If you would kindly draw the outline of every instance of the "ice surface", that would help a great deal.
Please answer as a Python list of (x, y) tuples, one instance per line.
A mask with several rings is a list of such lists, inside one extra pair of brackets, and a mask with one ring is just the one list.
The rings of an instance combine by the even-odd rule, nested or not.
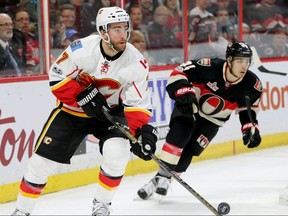
[[(230, 215), (288, 215), (288, 206), (281, 205), (278, 201), (278, 197), (281, 192), (288, 183), (288, 146), (277, 147), (234, 156), (225, 158), (194, 163), (192, 163), (186, 173), (181, 174), (181, 178), (185, 181), (211, 204), (216, 208), (220, 202), (228, 202), (231, 207)], [(111, 215), (213, 215), (213, 213), (208, 209), (174, 179), (166, 197), (162, 197), (155, 195), (149, 200), (141, 200), (137, 195), (137, 190), (154, 176), (155, 172), (152, 173), (134, 176), (124, 178), (112, 203)], [(93, 195), (93, 191), (95, 184), (44, 195), (39, 199), (35, 209), (32, 215), (90, 215)], [(8, 215), (12, 213), (15, 206), (15, 202), (0, 204), (0, 215)]]

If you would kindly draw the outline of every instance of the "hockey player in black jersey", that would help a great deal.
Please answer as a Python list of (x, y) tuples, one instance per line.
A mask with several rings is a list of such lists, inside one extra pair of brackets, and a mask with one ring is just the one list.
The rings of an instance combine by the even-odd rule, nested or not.
[[(205, 149), (216, 135), (220, 127), (224, 125), (234, 110), (239, 114), (239, 119), (242, 125), (241, 129), (243, 134), (243, 143), (249, 148), (256, 148), (261, 142), (261, 138), (258, 127), (257, 114), (259, 110), (259, 103), (262, 91), (262, 84), (258, 77), (248, 69), (251, 64), (252, 58), (252, 51), (249, 45), (244, 42), (234, 41), (228, 44), (226, 52), (226, 60), (205, 58), (188, 61), (175, 68), (169, 77), (166, 89), (171, 99), (175, 100), (175, 104), (169, 125), (170, 129), (167, 135), (166, 140), (162, 148), (160, 159), (163, 162), (172, 170), (180, 174), (185, 172), (192, 160), (193, 156), (199, 156)], [(159, 167), (158, 173), (146, 184), (138, 190), (138, 195), (143, 199), (148, 199), (154, 192), (161, 195), (166, 195), (170, 184), (171, 174), (160, 168)], [(249, 97), (251, 102), (252, 122), (249, 117), (245, 100), (245, 96)]]

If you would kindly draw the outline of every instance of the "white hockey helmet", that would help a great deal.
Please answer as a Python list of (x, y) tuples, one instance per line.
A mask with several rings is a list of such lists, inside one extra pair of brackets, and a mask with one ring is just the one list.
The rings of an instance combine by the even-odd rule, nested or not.
[(129, 15), (128, 14), (125, 10), (119, 7), (115, 6), (111, 7), (106, 7), (99, 9), (98, 13), (96, 17), (96, 24), (97, 30), (100, 36), (102, 36), (101, 35), (100, 31), (103, 30), (107, 33), (108, 33), (108, 25), (112, 23), (123, 22), (128, 22), (128, 36), (127, 40), (128, 42), (130, 35), (131, 30), (132, 32), (132, 27)]

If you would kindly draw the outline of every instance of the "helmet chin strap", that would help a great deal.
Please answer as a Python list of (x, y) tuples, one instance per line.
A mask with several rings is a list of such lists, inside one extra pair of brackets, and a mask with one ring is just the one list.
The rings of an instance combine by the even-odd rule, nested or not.
[(111, 49), (117, 53), (120, 52), (116, 50), (110, 41), (110, 38), (107, 32), (106, 34), (108, 38), (108, 40), (105, 40), (102, 36), (102, 38), (107, 44)]

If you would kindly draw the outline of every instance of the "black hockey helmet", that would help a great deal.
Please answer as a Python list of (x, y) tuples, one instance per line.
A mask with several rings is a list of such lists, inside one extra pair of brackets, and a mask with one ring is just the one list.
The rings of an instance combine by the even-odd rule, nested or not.
[(247, 57), (251, 58), (252, 56), (252, 51), (250, 47), (246, 42), (242, 41), (232, 41), (227, 45), (226, 54), (226, 58), (230, 56), (233, 58), (234, 57)]

